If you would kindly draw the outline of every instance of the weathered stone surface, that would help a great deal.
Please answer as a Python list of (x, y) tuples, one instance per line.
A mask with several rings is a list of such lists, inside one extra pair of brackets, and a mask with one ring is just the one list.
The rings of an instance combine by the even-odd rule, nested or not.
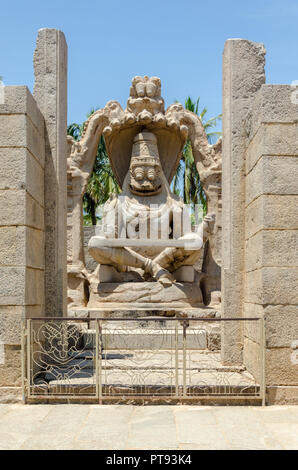
[(261, 230), (246, 241), (246, 271), (250, 271), (264, 267), (274, 266), (285, 267), (293, 267), (298, 266), (298, 253), (297, 249), (298, 243), (298, 231), (292, 230)]
[(21, 403), (22, 401), (22, 389), (19, 385), (15, 387), (0, 387), (0, 404)]
[(6, 226), (4, 227), (0, 227), (0, 265), (20, 265), (25, 264), (25, 231), (24, 227), (10, 226)]
[(4, 227), (0, 227), (0, 265), (11, 265), (28, 266), (42, 269), (44, 263), (43, 240), (43, 231), (37, 230), (24, 226), (6, 226)]
[[(108, 329), (103, 331), (103, 337), (102, 348), (110, 350), (130, 350), (139, 351), (146, 350), (150, 351), (171, 350), (176, 341), (175, 336), (175, 329), (170, 330), (148, 329), (144, 335), (144, 329), (132, 328), (120, 330), (116, 327), (108, 327)], [(207, 349), (207, 335), (205, 330), (201, 330), (188, 328), (186, 339), (186, 348), (193, 350), (203, 350)], [(183, 347), (183, 331), (179, 330), (177, 337), (177, 345), (181, 350)], [(212, 347), (210, 341), (208, 343), (208, 349), (213, 350), (218, 349), (214, 342)], [(209, 348), (210, 343), (211, 349)]]
[(4, 344), (3, 343), (12, 345), (21, 343), (21, 333), (23, 313), (21, 307), (17, 313), (15, 308), (14, 311), (10, 311), (8, 306), (7, 309), (0, 309), (0, 344)]
[(0, 137), (1, 147), (22, 147), (26, 148), (38, 159), (43, 160), (44, 152), (44, 139), (38, 132), (28, 117), (22, 114), (12, 115), (0, 115)]
[(27, 305), (44, 305), (44, 271), (37, 269), (26, 268), (26, 280), (25, 303)]
[(43, 304), (43, 298), (44, 294), (43, 285), (43, 272), (42, 270), (13, 266), (0, 266), (0, 305), (30, 305)]
[(265, 370), (266, 376), (266, 385), (270, 386), (273, 385), (293, 385), (298, 386), (298, 366), (297, 362), (293, 363), (292, 358), (293, 350), (289, 348), (273, 348), (266, 350), (266, 366)]
[(26, 264), (28, 267), (35, 268), (42, 270), (44, 269), (45, 260), (44, 257), (44, 232), (41, 230), (36, 230), (29, 227), (24, 228), (26, 240)]
[(251, 114), (251, 125), (249, 129), (249, 135), (252, 137), (255, 133), (262, 123), (292, 123), (296, 121), (298, 116), (297, 104), (292, 103), (291, 97), (294, 90), (290, 85), (276, 85), (264, 84), (258, 91), (253, 102), (252, 108), (250, 112)]
[(0, 225), (4, 226), (17, 225), (27, 225), (39, 229), (43, 229), (44, 225), (43, 208), (24, 190), (13, 191), (11, 190), (0, 191)]
[(297, 183), (298, 177), (298, 157), (276, 156), (263, 156), (252, 170), (246, 177), (246, 205), (248, 205), (255, 199), (261, 195), (269, 194), (278, 195), (298, 195), (298, 187)]
[(0, 266), (0, 305), (23, 305), (25, 302), (25, 267), (20, 267)]
[(243, 363), (246, 368), (254, 377), (257, 382), (260, 383), (262, 374), (261, 351), (260, 344), (255, 342), (248, 337), (244, 336), (243, 341)]
[(15, 386), (21, 386), (21, 354), (20, 345), (12, 345), (4, 344), (4, 363), (0, 363), (0, 387)]
[(267, 405), (296, 405), (298, 402), (298, 386), (268, 386), (267, 389)]
[(246, 238), (249, 238), (260, 230), (269, 229), (283, 229), (290, 230), (298, 228), (298, 213), (297, 209), (298, 205), (298, 196), (262, 195), (251, 203), (245, 210), (246, 220), (245, 224), (246, 228)]
[(264, 310), (266, 317), (265, 325), (266, 335), (266, 344), (268, 348), (290, 348), (294, 341), (298, 341), (298, 313), (296, 305), (269, 305)]
[(66, 195), (67, 175), (67, 164), (66, 160), (67, 152), (67, 47), (63, 32), (53, 29), (41, 29), (38, 33), (37, 42), (34, 57), (35, 82), (34, 87), (34, 97), (44, 117), (46, 137), (45, 154), (45, 224), (47, 228), (45, 235), (45, 303), (46, 312), (52, 315), (66, 314), (66, 215), (67, 199)]
[(188, 306), (191, 298), (194, 307), (202, 305), (202, 296), (199, 288), (191, 283), (187, 283), (183, 284), (175, 283), (170, 286), (165, 288), (158, 282), (130, 282), (121, 284), (111, 283), (103, 283), (91, 285), (88, 307), (95, 307), (99, 306), (99, 302), (103, 305), (107, 303), (131, 304), (133, 302), (145, 305), (149, 303), (166, 305), (170, 303), (174, 307), (175, 305)]
[(0, 189), (16, 189), (14, 190), (26, 189), (28, 193), (43, 206), (44, 194), (43, 169), (33, 155), (26, 148), (0, 148)]
[(294, 305), (298, 303), (298, 290), (293, 287), (297, 284), (298, 268), (264, 267), (260, 269), (246, 273), (246, 283), (245, 298), (247, 302), (259, 304), (278, 304), (276, 305), (283, 304), (285, 305), (290, 304)]
[[(242, 315), (244, 256), (245, 222), (245, 184), (244, 180), (245, 171), (246, 138), (244, 126), (244, 121), (256, 93), (265, 82), (264, 64), (265, 49), (263, 45), (240, 39), (229, 39), (225, 44), (223, 59), (223, 156), (222, 160), (223, 172), (222, 202), (223, 206), (222, 223), (223, 227), (222, 254), (222, 264), (223, 316), (230, 317), (237, 317)], [(223, 325), (223, 340), (222, 345), (223, 357), (225, 361), (232, 361), (241, 362), (241, 331), (240, 324), (238, 331), (234, 331), (235, 336), (231, 337), (228, 325)]]
[(42, 137), (44, 136), (44, 119), (32, 95), (29, 90), (26, 86), (5, 86), (5, 102), (0, 105), (0, 114), (4, 114), (8, 115), (13, 114), (23, 114), (28, 116), (32, 122), (32, 123)]
[(255, 165), (261, 156), (267, 155), (288, 156), (298, 156), (298, 147), (297, 138), (298, 128), (296, 122), (280, 124), (282, 123), (261, 124), (251, 142), (249, 143), (246, 154), (246, 173), (249, 173)]

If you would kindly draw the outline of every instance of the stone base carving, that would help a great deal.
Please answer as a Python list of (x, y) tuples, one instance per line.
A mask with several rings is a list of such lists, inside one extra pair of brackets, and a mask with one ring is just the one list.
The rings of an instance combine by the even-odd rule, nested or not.
[(110, 305), (112, 304), (116, 309), (118, 306), (122, 308), (127, 306), (131, 309), (143, 306), (148, 308), (152, 305), (157, 308), (163, 308), (166, 310), (177, 307), (204, 307), (201, 291), (198, 284), (194, 283), (180, 283), (176, 282), (166, 288), (158, 282), (127, 282), (123, 283), (107, 282), (93, 283), (90, 286), (90, 296), (87, 308), (97, 308)]
[[(106, 265), (101, 265), (98, 271), (99, 278), (99, 282), (104, 283), (110, 283), (133, 282), (143, 282), (143, 270), (137, 270), (132, 268), (128, 271), (124, 272), (120, 272), (112, 266)], [(182, 282), (193, 283), (195, 280), (196, 275), (196, 271), (193, 266), (182, 266), (172, 273), (175, 280), (180, 283)]]

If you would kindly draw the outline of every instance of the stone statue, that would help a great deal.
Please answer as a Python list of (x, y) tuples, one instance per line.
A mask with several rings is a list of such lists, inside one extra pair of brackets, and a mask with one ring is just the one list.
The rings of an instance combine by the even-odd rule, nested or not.
[[(202, 306), (209, 303), (213, 293), (220, 289), (220, 268), (221, 210), (221, 140), (214, 145), (209, 145), (201, 120), (197, 115), (185, 109), (178, 103), (173, 104), (165, 111), (160, 79), (156, 77), (138, 77), (133, 78), (126, 109), (122, 109), (117, 101), (109, 101), (105, 107), (93, 113), (86, 121), (81, 140), (77, 142), (69, 136), (68, 143), (68, 297), (70, 307), (104, 308), (108, 305), (110, 309), (136, 304), (145, 308), (155, 306), (164, 311), (172, 306)], [(95, 159), (99, 141), (103, 134), (113, 172), (122, 190), (120, 195), (111, 195), (104, 208), (101, 226), (96, 226), (96, 235), (90, 239), (88, 250), (99, 266), (92, 274), (86, 269), (84, 257), (82, 200)], [(200, 225), (193, 229), (187, 219), (182, 201), (170, 191), (170, 184), (174, 176), (187, 138), (191, 143), (194, 158), (207, 199), (208, 214)]]
[[(91, 238), (88, 247), (89, 252), (96, 261), (103, 265), (110, 265), (123, 272), (129, 267), (138, 268), (143, 271), (144, 279), (151, 278), (158, 281), (165, 286), (171, 285), (175, 278), (173, 274), (177, 269), (184, 265), (193, 266), (201, 256), (201, 252), (214, 224), (214, 215), (208, 215), (195, 232), (183, 233), (177, 240), (186, 242), (191, 240), (189, 248), (183, 247), (167, 247), (152, 258), (145, 256), (146, 248), (141, 246), (141, 232), (147, 237), (153, 234), (155, 238), (149, 238), (151, 245), (158, 247), (163, 234), (170, 240), (174, 239), (173, 223), (176, 215), (176, 233), (182, 232), (183, 221), (181, 218), (183, 214), (183, 202), (171, 192), (160, 162), (156, 136), (152, 133), (145, 130), (135, 136), (133, 143), (130, 167), (124, 180), (122, 196), (112, 194), (105, 206), (102, 225), (104, 234)], [(136, 239), (140, 242), (135, 245), (140, 248), (138, 252), (124, 246), (120, 247), (106, 246), (106, 239), (120, 239), (120, 233), (124, 244), (126, 239)], [(114, 221), (109, 224), (113, 216)]]

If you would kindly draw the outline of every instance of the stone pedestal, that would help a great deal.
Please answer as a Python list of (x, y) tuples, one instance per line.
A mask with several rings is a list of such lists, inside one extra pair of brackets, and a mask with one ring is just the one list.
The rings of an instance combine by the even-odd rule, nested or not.
[(203, 307), (203, 301), (201, 291), (198, 284), (192, 283), (173, 283), (170, 287), (165, 287), (158, 282), (135, 282), (117, 283), (103, 282), (101, 283), (94, 283), (90, 285), (90, 296), (87, 308), (94, 308), (101, 307), (126, 308), (132, 309), (136, 306), (150, 309), (155, 307), (166, 310), (177, 307), (185, 308), (188, 307)]

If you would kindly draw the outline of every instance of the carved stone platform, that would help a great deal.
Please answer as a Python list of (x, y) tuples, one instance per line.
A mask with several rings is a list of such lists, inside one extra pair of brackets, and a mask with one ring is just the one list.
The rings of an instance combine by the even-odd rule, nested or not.
[(165, 287), (159, 282), (138, 282), (116, 283), (103, 282), (101, 283), (95, 283), (90, 285), (90, 297), (87, 307), (92, 308), (105, 307), (112, 304), (115, 309), (118, 307), (124, 308), (126, 304), (130, 310), (135, 308), (133, 307), (156, 308), (166, 310), (177, 307), (204, 307), (201, 291), (198, 284), (194, 283), (182, 283), (174, 282), (171, 286)]

